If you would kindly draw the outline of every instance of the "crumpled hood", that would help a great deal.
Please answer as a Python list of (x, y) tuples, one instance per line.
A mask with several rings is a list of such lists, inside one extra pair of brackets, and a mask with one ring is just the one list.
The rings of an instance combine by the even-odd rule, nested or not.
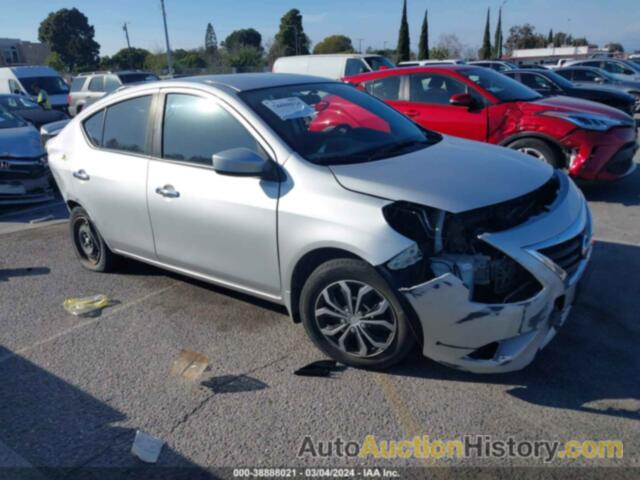
[(41, 143), (39, 132), (33, 126), (29, 126), (13, 128), (0, 128), (0, 157), (19, 157), (28, 158), (39, 157), (45, 153)]
[(609, 116), (621, 120), (628, 120), (629, 116), (620, 110), (603, 104), (579, 98), (560, 96), (555, 96), (524, 103), (523, 109), (539, 111), (552, 110), (574, 112), (587, 112)]
[(329, 166), (338, 181), (345, 189), (397, 201), (407, 201), (440, 209), (453, 213), (475, 209), (510, 200), (535, 190), (551, 178), (553, 170), (550, 166), (536, 159), (506, 148), (447, 136), (443, 136), (442, 141), (426, 148), (404, 155), (376, 161), (356, 164)]

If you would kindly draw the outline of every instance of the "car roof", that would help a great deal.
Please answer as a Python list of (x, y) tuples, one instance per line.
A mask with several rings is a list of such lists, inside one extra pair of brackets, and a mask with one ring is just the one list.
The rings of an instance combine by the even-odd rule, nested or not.
[(309, 84), (316, 83), (340, 83), (328, 78), (315, 76), (283, 73), (243, 73), (238, 74), (208, 75), (180, 78), (179, 82), (191, 82), (214, 86), (223, 86), (238, 92), (291, 85)]
[(513, 69), (502, 72), (500, 72), (504, 74), (521, 73), (538, 73), (547, 74), (550, 72), (548, 69), (538, 68), (519, 68), (517, 69)]
[(19, 78), (26, 78), (34, 76), (60, 76), (58, 72), (54, 69), (50, 67), (46, 66), (18, 66), (16, 67), (9, 67), (14, 74)]

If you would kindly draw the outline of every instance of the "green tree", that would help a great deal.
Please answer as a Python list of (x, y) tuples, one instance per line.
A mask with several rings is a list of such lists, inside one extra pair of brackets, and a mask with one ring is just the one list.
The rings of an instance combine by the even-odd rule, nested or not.
[(510, 52), (517, 49), (522, 49), (541, 48), (545, 47), (546, 40), (544, 35), (536, 33), (535, 29), (536, 28), (529, 24), (522, 25), (514, 25), (509, 30), (509, 35), (505, 43), (506, 50)]
[(581, 37), (573, 39), (572, 45), (577, 47), (582, 46), (588, 46), (589, 44), (588, 39), (587, 41), (586, 37)]
[(430, 49), (430, 58), (438, 60), (441, 60), (446, 59), (450, 57), (450, 53), (448, 49), (445, 47), (438, 45)]
[(428, 17), (428, 10), (425, 10), (425, 14), (423, 20), (419, 41), (418, 52), (418, 60), (424, 60), (429, 59), (429, 40)]
[(332, 35), (327, 37), (317, 44), (315, 46), (313, 50), (313, 54), (347, 53), (352, 53), (355, 51), (353, 47), (351, 39), (347, 36), (337, 34), (339, 35)]
[(624, 48), (622, 44), (617, 42), (610, 42), (605, 47), (610, 53), (621, 52), (625, 52)]
[(283, 15), (280, 22), (279, 30), (275, 37), (269, 53), (269, 60), (271, 64), (278, 56), (304, 55), (309, 54), (310, 39), (304, 32), (302, 23), (303, 17), (298, 9), (292, 9)]
[(120, 50), (110, 58), (110, 68), (119, 69), (143, 69), (147, 58), (150, 54), (150, 52), (144, 49), (138, 48), (125, 48)]
[(229, 66), (237, 68), (241, 70), (252, 70), (260, 67), (264, 65), (263, 52), (252, 46), (242, 46), (230, 51), (228, 51), (226, 57), (226, 62)]
[(57, 52), (52, 52), (45, 58), (45, 64), (50, 67), (57, 71), (61, 72), (65, 70), (65, 65), (60, 56)]
[(233, 50), (242, 47), (253, 47), (262, 53), (262, 37), (259, 32), (252, 28), (236, 30), (227, 36), (223, 44), (227, 50)]
[(211, 23), (208, 23), (206, 28), (205, 39), (205, 50), (210, 54), (216, 52), (218, 47), (217, 38), (214, 29)]
[(557, 32), (554, 36), (554, 42), (553, 42), (555, 47), (559, 47), (573, 45), (573, 38), (571, 34), (568, 34), (564, 32)]
[(503, 54), (503, 45), (502, 22), (501, 15), (502, 11), (500, 7), (499, 14), (497, 23), (496, 28), (494, 40), (494, 58), (501, 59)]
[(487, 11), (486, 21), (484, 33), (482, 46), (479, 53), (479, 58), (482, 60), (488, 60), (492, 58), (492, 49), (490, 37), (490, 7)]
[(550, 29), (549, 32), (547, 39), (547, 45), (552, 45), (554, 41), (554, 38), (553, 29)]
[(61, 9), (48, 15), (41, 23), (38, 30), (38, 36), (39, 40), (49, 46), (52, 52), (56, 52), (69, 71), (94, 68), (98, 65), (100, 45), (94, 39), (95, 32), (93, 26), (89, 25), (87, 17), (75, 8), (70, 9)]
[(406, 0), (404, 0), (400, 27), (399, 32), (397, 51), (397, 62), (410, 60), (411, 53), (410, 50), (410, 43), (409, 28), (407, 18), (407, 5)]
[(187, 69), (202, 69), (208, 65), (199, 51), (191, 50), (181, 57), (176, 63), (181, 71)]

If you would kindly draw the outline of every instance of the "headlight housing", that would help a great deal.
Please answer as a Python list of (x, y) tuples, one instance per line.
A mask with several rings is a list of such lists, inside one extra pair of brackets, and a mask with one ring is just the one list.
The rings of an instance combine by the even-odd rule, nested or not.
[(604, 132), (614, 127), (631, 125), (631, 116), (628, 121), (594, 113), (580, 112), (550, 111), (544, 111), (539, 114), (542, 115), (558, 118), (569, 122), (583, 129), (588, 130)]

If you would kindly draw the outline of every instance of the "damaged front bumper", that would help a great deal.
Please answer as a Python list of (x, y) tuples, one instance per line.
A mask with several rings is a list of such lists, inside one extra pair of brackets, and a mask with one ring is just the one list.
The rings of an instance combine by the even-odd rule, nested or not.
[[(424, 338), (423, 355), (448, 366), (477, 373), (494, 373), (518, 370), (529, 364), (535, 356), (553, 337), (568, 316), (576, 294), (577, 285), (585, 270), (591, 254), (592, 229), (590, 213), (584, 198), (575, 185), (563, 176), (557, 198), (549, 212), (540, 215), (513, 229), (489, 234), (483, 234), (480, 238), (516, 261), (536, 278), (542, 287), (533, 297), (513, 303), (490, 304), (471, 301), (470, 291), (458, 276), (448, 273), (418, 285), (399, 289), (413, 308), (421, 324)], [(563, 265), (563, 261), (570, 254), (573, 259), (570, 265)]]

